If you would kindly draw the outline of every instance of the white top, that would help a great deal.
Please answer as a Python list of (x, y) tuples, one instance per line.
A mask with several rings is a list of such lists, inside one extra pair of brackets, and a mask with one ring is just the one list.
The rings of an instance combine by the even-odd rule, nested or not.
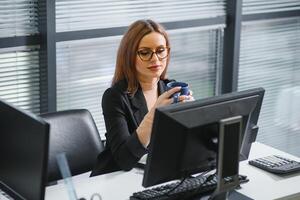
[[(88, 178), (85, 173), (83, 176), (77, 176), (73, 178), (74, 183), (78, 198), (84, 197), (89, 200), (93, 193), (98, 193), (102, 196), (102, 200), (128, 200), (132, 193), (143, 190), (142, 184), (143, 174), (143, 170), (138, 169), (134, 169), (128, 172), (120, 171), (90, 178)], [(240, 162), (240, 174), (247, 175), (250, 180), (248, 183), (242, 185), (242, 189), (237, 191), (256, 200), (283, 199), (300, 199), (300, 173), (298, 173), (286, 176), (278, 176), (249, 165), (247, 161)], [(291, 155), (278, 150), (263, 144), (255, 142), (252, 146), (249, 158), (252, 159), (275, 154), (299, 161), (300, 159)], [(46, 187), (46, 191), (45, 200), (69, 200), (66, 188), (62, 182), (57, 185)]]

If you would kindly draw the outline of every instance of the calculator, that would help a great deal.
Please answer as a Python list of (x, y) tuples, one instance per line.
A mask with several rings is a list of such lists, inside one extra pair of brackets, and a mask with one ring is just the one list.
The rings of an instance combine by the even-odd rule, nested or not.
[(254, 166), (272, 173), (279, 174), (285, 174), (289, 173), (296, 172), (300, 171), (300, 162), (298, 162), (294, 160), (288, 159), (284, 157), (276, 155), (272, 155), (270, 156), (264, 157), (248, 161), (249, 164)]

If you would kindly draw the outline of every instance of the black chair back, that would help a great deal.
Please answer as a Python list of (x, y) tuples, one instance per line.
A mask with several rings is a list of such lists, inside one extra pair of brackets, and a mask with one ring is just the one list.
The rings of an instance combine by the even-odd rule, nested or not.
[(103, 151), (104, 147), (92, 116), (88, 110), (82, 109), (78, 109), (74, 110), (61, 111), (50, 113), (42, 114), (41, 116), (44, 120), (50, 124), (50, 138), (49, 147), (48, 170), (48, 183), (58, 180), (62, 178), (56, 160), (56, 155), (65, 151), (72, 175), (76, 175), (90, 171), (93, 167), (96, 161), (98, 154)]

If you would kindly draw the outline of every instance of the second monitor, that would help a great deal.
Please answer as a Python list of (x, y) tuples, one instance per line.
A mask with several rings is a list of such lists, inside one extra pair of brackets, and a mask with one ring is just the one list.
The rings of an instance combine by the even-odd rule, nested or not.
[(241, 142), (240, 159), (243, 160), (247, 159), (250, 151), (251, 143), (255, 140), (255, 136), (258, 128), (257, 123), (264, 93), (264, 88), (258, 88), (256, 89), (222, 95), (183, 104), (176, 104), (159, 108), (156, 110), (148, 156), (144, 174), (143, 185), (146, 187), (172, 180), (182, 178), (189, 175), (217, 168), (216, 167), (218, 147), (219, 128), (220, 121), (237, 116), (241, 116)]

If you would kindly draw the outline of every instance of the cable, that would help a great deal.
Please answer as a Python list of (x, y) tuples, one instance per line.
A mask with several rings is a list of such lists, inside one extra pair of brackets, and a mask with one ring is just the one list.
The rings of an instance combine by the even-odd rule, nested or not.
[[(202, 185), (212, 180), (216, 175), (216, 173), (215, 173), (213, 174), (212, 174), (206, 177), (204, 181), (198, 186), (198, 188), (202, 187)], [(197, 191), (194, 191), (194, 192), (187, 194), (182, 198), (184, 199), (189, 199), (196, 194), (197, 194)], [(206, 175), (209, 171), (205, 171), (207, 172), (204, 172), (201, 174), (195, 177), (195, 178), (197, 177)]]
[(188, 177), (184, 177), (178, 184), (164, 194), (161, 196), (168, 195), (173, 191), (179, 187), (179, 186), (183, 184), (183, 183), (186, 179)]

